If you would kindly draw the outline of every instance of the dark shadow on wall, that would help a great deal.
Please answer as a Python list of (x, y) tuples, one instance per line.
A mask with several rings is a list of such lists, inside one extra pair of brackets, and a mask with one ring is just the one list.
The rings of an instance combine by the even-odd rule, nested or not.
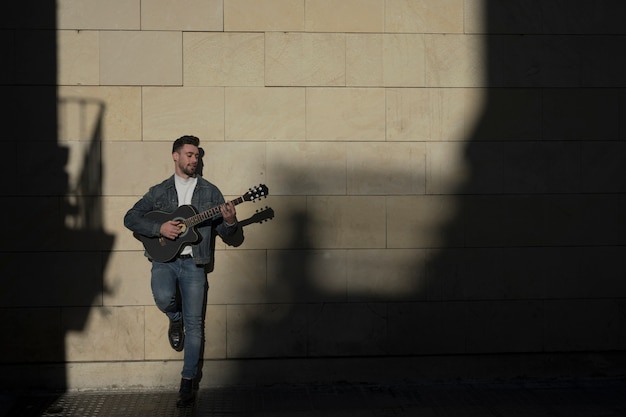
[[(0, 16), (0, 45), (3, 63), (0, 72), (0, 89), (3, 99), (0, 135), (5, 153), (1, 179), (3, 218), (7, 219), (4, 239), (0, 244), (0, 318), (4, 327), (0, 355), (0, 367), (3, 371), (2, 388), (17, 390), (41, 388), (64, 390), (67, 386), (66, 363), (82, 347), (66, 345), (68, 333), (83, 331), (93, 306), (102, 304), (102, 296), (105, 291), (103, 276), (114, 238), (103, 230), (101, 142), (103, 138), (104, 105), (100, 102), (85, 100), (58, 100), (57, 91), (56, 2), (26, 2), (9, 2)], [(25, 373), (39, 377), (26, 382), (19, 378), (20, 369), (30, 369)]]
[(624, 255), (625, 232), (626, 152), (624, 130), (624, 89), (626, 85), (626, 59), (620, 52), (626, 45), (622, 22), (626, 14), (626, 4), (616, 1), (599, 2), (571, 1), (544, 2), (536, 1), (486, 2), (487, 42), (486, 107), (465, 147), (463, 156), (471, 174), (456, 190), (460, 216), (442, 230), (448, 241), (454, 236), (463, 235), (462, 251), (446, 249), (429, 262), (427, 273), (430, 300), (458, 300), (464, 304), (464, 353), (508, 353), (620, 351), (626, 349), (624, 305), (626, 294)]
[[(302, 378), (303, 369), (288, 361), (275, 361), (271, 358), (310, 358), (313, 369), (316, 358), (353, 359), (375, 357), (463, 356), (478, 363), (483, 355), (545, 354), (619, 352), (626, 349), (626, 279), (626, 248), (626, 133), (626, 60), (623, 22), (626, 17), (626, 2), (608, 1), (485, 1), (486, 42), (485, 107), (460, 150), (466, 174), (453, 189), (441, 190), (426, 182), (426, 197), (432, 202), (454, 200), (455, 215), (438, 229), (438, 244), (415, 251), (415, 262), (404, 266), (386, 259), (369, 259), (371, 269), (380, 270), (380, 283), (393, 278), (394, 267), (412, 270), (417, 289), (395, 296), (325, 291), (314, 279), (312, 271), (324, 268), (329, 280), (343, 281), (345, 264), (324, 260), (323, 248), (316, 253), (309, 237), (317, 226), (305, 211), (277, 212), (276, 219), (292, 233), (288, 249), (271, 251), (277, 270), (268, 270), (268, 298), (277, 302), (260, 306), (255, 318), (245, 326), (250, 342), (236, 357), (267, 359), (264, 374), (267, 381), (295, 382)], [(297, 167), (285, 167), (282, 177), (297, 179), (306, 177)], [(340, 366), (326, 371), (337, 381), (348, 377)], [(244, 361), (241, 367), (241, 382), (253, 373), (245, 367), (254, 365)], [(405, 377), (419, 377), (419, 371), (407, 365)], [(385, 221), (384, 217), (372, 214), (372, 222)], [(593, 371), (597, 375), (609, 370), (601, 366)], [(498, 367), (488, 370), (497, 377)], [(371, 370), (360, 369), (364, 376)]]

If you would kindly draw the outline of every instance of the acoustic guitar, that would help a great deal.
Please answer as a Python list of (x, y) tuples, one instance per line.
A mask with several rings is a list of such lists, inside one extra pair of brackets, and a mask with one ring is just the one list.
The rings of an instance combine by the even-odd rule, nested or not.
[[(193, 205), (182, 205), (174, 211), (170, 213), (162, 211), (151, 211), (144, 216), (162, 224), (168, 221), (178, 221), (181, 233), (177, 239), (173, 240), (161, 236), (153, 237), (149, 237), (135, 233), (134, 236), (141, 241), (150, 258), (159, 262), (167, 262), (177, 257), (183, 248), (200, 240), (200, 235), (197, 230), (196, 226), (204, 221), (221, 216), (220, 208), (226, 204), (222, 204), (211, 208), (203, 212), (199, 212)], [(254, 202), (262, 198), (267, 197), (269, 191), (267, 186), (261, 184), (257, 186), (249, 189), (246, 193), (232, 201), (235, 206), (244, 202)]]

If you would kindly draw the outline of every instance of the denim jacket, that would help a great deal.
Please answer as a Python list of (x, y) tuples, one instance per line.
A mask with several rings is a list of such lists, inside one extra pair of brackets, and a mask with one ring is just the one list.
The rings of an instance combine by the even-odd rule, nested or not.
[[(152, 187), (126, 214), (124, 218), (124, 225), (133, 232), (150, 237), (160, 236), (161, 223), (144, 217), (146, 213), (156, 210), (167, 212), (173, 212), (179, 207), (178, 198), (173, 175), (163, 182)], [(209, 219), (196, 226), (198, 232), (202, 237), (200, 241), (192, 245), (192, 251), (194, 262), (199, 265), (205, 265), (211, 263), (212, 254), (211, 241), (211, 233), (214, 226), (217, 232), (223, 239), (233, 235), (237, 232), (238, 224), (228, 226), (218, 217), (217, 219)], [(200, 213), (226, 202), (219, 189), (213, 184), (198, 175), (198, 181), (193, 193), (191, 203)], [(149, 257), (146, 251), (144, 256)]]

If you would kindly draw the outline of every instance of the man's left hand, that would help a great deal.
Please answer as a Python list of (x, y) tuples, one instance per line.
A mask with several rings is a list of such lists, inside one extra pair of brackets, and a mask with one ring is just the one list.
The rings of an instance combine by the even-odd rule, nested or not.
[(233, 201), (227, 201), (225, 204), (220, 207), (220, 211), (224, 220), (227, 224), (232, 224), (236, 223), (237, 219), (236, 218), (236, 214), (235, 205), (231, 202)]

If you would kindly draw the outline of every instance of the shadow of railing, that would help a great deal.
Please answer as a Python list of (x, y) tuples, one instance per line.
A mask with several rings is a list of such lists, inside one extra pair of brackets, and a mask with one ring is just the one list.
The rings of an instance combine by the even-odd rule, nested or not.
[[(101, 150), (105, 107), (102, 102), (85, 99), (59, 101), (48, 86), (37, 87), (17, 85), (10, 87), (16, 111), (21, 117), (5, 121), (15, 128), (10, 130), (16, 135), (4, 137), (5, 145), (24, 157), (17, 161), (11, 174), (3, 176), (3, 188), (12, 190), (2, 195), (7, 207), (6, 218), (19, 219), (9, 225), (9, 234), (16, 236), (11, 242), (5, 240), (0, 245), (1, 266), (3, 279), (0, 283), (0, 310), (10, 343), (3, 343), (0, 349), (0, 362), (3, 369), (2, 388), (20, 391), (39, 389), (63, 391), (68, 387), (68, 368), (83, 347), (68, 344), (70, 332), (83, 332), (94, 306), (102, 306), (102, 296), (106, 291), (103, 276), (115, 238), (104, 230), (102, 202), (102, 186), (103, 164)], [(22, 409), (25, 402), (32, 401), (31, 408), (43, 413), (48, 403), (39, 403), (37, 397), (14, 398)], [(27, 120), (32, 126), (20, 133), (19, 120)], [(37, 126), (39, 118), (56, 122)], [(17, 178), (18, 186), (10, 187)], [(21, 374), (31, 377), (24, 381)], [(37, 103), (34, 110), (29, 103)]]

